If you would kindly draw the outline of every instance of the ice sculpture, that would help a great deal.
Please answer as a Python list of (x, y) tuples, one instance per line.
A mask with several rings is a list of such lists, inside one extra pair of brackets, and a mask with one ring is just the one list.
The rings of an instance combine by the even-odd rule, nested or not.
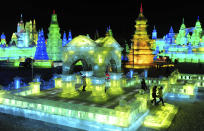
[(57, 13), (56, 15), (54, 10), (51, 18), (51, 23), (49, 29), (47, 44), (47, 51), (49, 59), (53, 60), (54, 61), (62, 61), (62, 42), (61, 37), (60, 30), (57, 19)]
[(133, 44), (131, 48), (128, 57), (129, 62), (127, 63), (126, 64), (125, 68), (148, 68), (152, 66), (153, 64), (153, 60), (154, 56), (153, 51), (151, 48), (152, 47), (152, 43), (153, 41), (149, 39), (149, 36), (147, 35), (146, 26), (147, 28), (146, 22), (147, 24), (147, 19), (144, 17), (143, 12), (142, 5), (141, 5), (139, 17), (137, 18), (135, 28), (136, 26), (136, 30), (133, 39), (132, 38)]

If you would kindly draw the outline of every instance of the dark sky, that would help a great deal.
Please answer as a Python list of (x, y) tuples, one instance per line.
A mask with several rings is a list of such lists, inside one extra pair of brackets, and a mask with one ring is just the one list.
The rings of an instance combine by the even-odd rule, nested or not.
[[(48, 29), (50, 22), (52, 11), (54, 8), (58, 16), (58, 21), (62, 32), (66, 31), (67, 33), (70, 28), (72, 31), (73, 37), (82, 34), (86, 35), (88, 33), (93, 38), (96, 29), (98, 30), (100, 35), (103, 36), (105, 32), (107, 26), (110, 25), (113, 31), (114, 36), (118, 42), (122, 44), (126, 40), (130, 40), (135, 30), (135, 19), (138, 17), (141, 0), (135, 0), (131, 2), (124, 0), (122, 2), (118, 1), (114, 3), (105, 1), (85, 2), (79, 1), (71, 2), (67, 0), (67, 2), (63, 1), (51, 1), (47, 3), (43, 3), (31, 1), (25, 3), (21, 2), (15, 3), (7, 3), (5, 4), (1, 3), (1, 12), (0, 29), (0, 33), (4, 32), (7, 36), (7, 40), (11, 40), (10, 39), (12, 32), (16, 32), (17, 23), (20, 19), (20, 15), (22, 12), (24, 21), (36, 19), (37, 29), (43, 28), (46, 34), (45, 35), (47, 38)], [(148, 30), (150, 37), (154, 25), (156, 26), (159, 38), (161, 37), (169, 31), (171, 24), (175, 32), (178, 32), (183, 18), (184, 16), (186, 26), (189, 27), (194, 26), (198, 15), (200, 17), (200, 22), (204, 24), (202, 15), (203, 11), (202, 3), (195, 0), (191, 2), (187, 1), (180, 3), (177, 2), (180, 0), (174, 1), (169, 1), (163, 0), (163, 4), (156, 0), (142, 0), (143, 8), (145, 17), (148, 19)]]

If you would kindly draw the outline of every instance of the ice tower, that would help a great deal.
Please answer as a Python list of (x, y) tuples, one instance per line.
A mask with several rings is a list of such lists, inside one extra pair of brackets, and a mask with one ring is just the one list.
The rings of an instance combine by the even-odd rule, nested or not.
[(62, 59), (62, 42), (61, 37), (60, 30), (57, 19), (57, 13), (56, 15), (54, 10), (51, 18), (51, 23), (49, 29), (48, 39), (47, 42), (47, 51), (49, 59), (53, 60), (54, 61), (61, 61)]
[(2, 33), (1, 38), (1, 40), (0, 44), (2, 47), (6, 47), (6, 37), (4, 33)]
[(202, 33), (202, 28), (199, 20), (199, 16), (198, 18), (194, 29), (194, 32), (193, 33), (190, 41), (193, 46), (198, 46), (200, 44), (200, 40)]
[(136, 21), (136, 26), (135, 24), (136, 30), (132, 40), (133, 43), (128, 56), (129, 61), (126, 65), (126, 68), (149, 68), (153, 63), (153, 57), (154, 57), (152, 49), (151, 51), (151, 46), (152, 40), (150, 40), (146, 30), (147, 24), (146, 26), (147, 20), (143, 14), (142, 3), (141, 6), (139, 16)]
[(62, 46), (65, 46), (66, 45), (68, 41), (66, 37), (66, 34), (65, 31), (63, 35)]
[(47, 54), (45, 41), (44, 34), (43, 30), (42, 29), (39, 33), (38, 38), (36, 50), (34, 59), (37, 60), (48, 60), (49, 59)]
[(152, 33), (152, 39), (157, 39), (157, 32), (155, 27), (154, 25), (154, 29)]
[(177, 35), (176, 40), (176, 44), (179, 45), (186, 45), (187, 43), (187, 38), (185, 37), (186, 33), (186, 27), (184, 23), (184, 19), (183, 17), (183, 21), (178, 34)]
[(175, 37), (174, 39), (175, 34), (173, 30), (173, 29), (172, 25), (169, 32), (165, 37), (165, 40), (167, 44), (171, 44), (175, 43)]
[(15, 33), (17, 37), (17, 43), (16, 43), (18, 47), (29, 47), (29, 44), (30, 46), (33, 42), (37, 43), (37, 34), (35, 22), (35, 19), (32, 24), (32, 21), (27, 22), (24, 24), (22, 16), (22, 13), (21, 15), (20, 22), (18, 22), (17, 27), (17, 32)]
[(13, 44), (11, 45), (15, 44), (16, 46), (17, 42), (17, 38), (16, 33), (13, 33), (11, 39), (10, 44)]
[(68, 38), (67, 45), (72, 39), (72, 34), (70, 29), (68, 36)]

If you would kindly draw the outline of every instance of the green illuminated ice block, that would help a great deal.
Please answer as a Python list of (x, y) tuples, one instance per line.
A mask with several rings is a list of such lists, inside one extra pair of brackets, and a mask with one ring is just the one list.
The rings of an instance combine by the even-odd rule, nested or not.
[(28, 57), (33, 58), (35, 54), (36, 48), (37, 47), (23, 47), (21, 48), (13, 46), (11, 47), (0, 48), (0, 59), (6, 59), (7, 61), (8, 57), (10, 59), (16, 59)]
[(33, 62), (33, 67), (42, 68), (51, 68), (52, 66), (53, 61), (51, 60), (35, 60), (34, 64)]

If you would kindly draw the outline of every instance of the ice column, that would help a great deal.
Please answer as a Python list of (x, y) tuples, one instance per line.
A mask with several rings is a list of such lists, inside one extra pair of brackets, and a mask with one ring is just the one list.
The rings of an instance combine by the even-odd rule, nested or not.
[(55, 88), (62, 88), (62, 78), (56, 78), (54, 79), (55, 83)]
[(115, 95), (119, 95), (123, 93), (123, 89), (121, 87), (121, 83), (122, 73), (110, 73), (110, 87), (107, 92), (109, 93), (107, 94)]
[(62, 75), (62, 95), (61, 93), (62, 97), (69, 97), (67, 98), (78, 96), (79, 93), (77, 92), (75, 88), (75, 83), (76, 77), (73, 73), (72, 75)]
[(32, 94), (40, 93), (40, 84), (42, 83), (38, 82), (30, 82), (29, 84), (31, 88), (32, 92)]
[(92, 87), (92, 93), (90, 97), (91, 100), (97, 102), (103, 102), (107, 100), (108, 98), (107, 94), (105, 92), (105, 77), (91, 77)]

